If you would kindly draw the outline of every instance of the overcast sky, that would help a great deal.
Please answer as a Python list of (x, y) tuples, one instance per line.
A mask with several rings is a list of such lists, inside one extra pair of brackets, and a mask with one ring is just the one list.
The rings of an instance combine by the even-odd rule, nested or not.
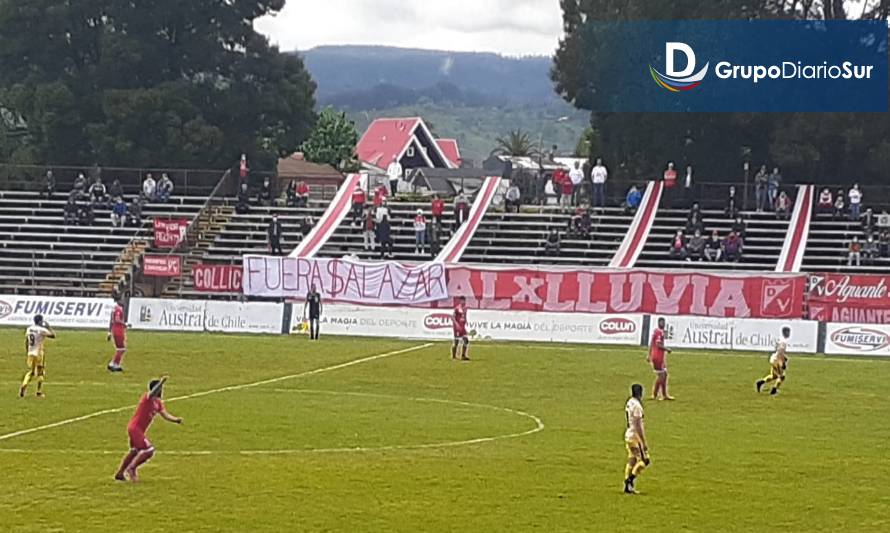
[(267, 35), (284, 50), (305, 50), (319, 45), (340, 44), (365, 44), (462, 51), (488, 51), (511, 55), (552, 55), (561, 33), (561, 13), (558, 0), (289, 0), (284, 10), (275, 17), (267, 17), (257, 22), (257, 29)]

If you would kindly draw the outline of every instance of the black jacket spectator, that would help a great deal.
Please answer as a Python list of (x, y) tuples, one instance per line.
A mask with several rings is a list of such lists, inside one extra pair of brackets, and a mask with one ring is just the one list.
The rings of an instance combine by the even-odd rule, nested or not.
[(64, 209), (64, 223), (67, 225), (72, 224), (76, 224), (78, 220), (78, 213), (79, 207), (77, 201), (77, 196), (74, 194), (70, 194), (67, 202)]
[(141, 194), (137, 194), (132, 201), (128, 210), (128, 219), (131, 226), (140, 227), (142, 224), (142, 214), (143, 206), (145, 201)]
[(112, 184), (109, 190), (109, 194), (111, 198), (115, 198), (119, 197), (121, 198), (125, 198), (124, 191), (119, 179), (115, 179)]
[(258, 194), (258, 200), (260, 205), (265, 206), (272, 206), (273, 193), (270, 178), (265, 178), (262, 186)]
[(247, 214), (250, 210), (250, 192), (247, 183), (242, 183), (239, 191), (237, 197), (237, 201), (235, 209), (236, 213), (241, 214)]
[(706, 242), (705, 253), (705, 258), (709, 261), (713, 262), (722, 260), (723, 250), (723, 244), (719, 236), (719, 233), (715, 230)]
[(85, 226), (89, 226), (93, 225), (95, 217), (93, 209), (91, 205), (87, 202), (80, 202), (76, 205), (78, 205), (77, 215), (77, 219), (78, 225)]
[(877, 217), (874, 213), (872, 208), (868, 208), (862, 216), (861, 219), (863, 229), (866, 235), (872, 235), (875, 230), (877, 222)]
[(558, 232), (556, 228), (552, 228), (546, 239), (545, 244), (545, 254), (554, 256), (559, 255), (561, 250), (560, 237)]
[(281, 244), (281, 241), (283, 233), (283, 229), (281, 224), (276, 215), (273, 215), (272, 220), (267, 228), (267, 232), (270, 248), (270, 252), (274, 255), (283, 255)]
[(301, 234), (305, 237), (310, 233), (314, 225), (314, 221), (313, 221), (312, 217), (307, 215), (307, 216), (303, 218), (301, 223), (300, 230)]
[(380, 258), (383, 259), (387, 257), (393, 258), (393, 245), (391, 237), (391, 231), (389, 219), (388, 217), (383, 217), (377, 224), (376, 229), (378, 242), (380, 245)]
[(427, 225), (428, 238), (430, 249), (430, 255), (434, 258), (438, 255), (441, 249), (441, 244), (440, 227), (439, 223), (434, 220)]
[(48, 200), (55, 194), (56, 186), (56, 181), (54, 176), (52, 170), (47, 170), (44, 179), (43, 183), (42, 192)]
[(740, 210), (739, 204), (739, 200), (737, 196), (735, 186), (730, 186), (725, 212), (725, 215), (729, 218), (736, 218)]

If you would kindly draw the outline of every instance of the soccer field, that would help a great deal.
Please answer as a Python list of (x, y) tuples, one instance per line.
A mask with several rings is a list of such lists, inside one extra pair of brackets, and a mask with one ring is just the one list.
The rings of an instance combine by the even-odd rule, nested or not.
[[(788, 380), (778, 398), (755, 394), (752, 384), (768, 370), (765, 356), (699, 352), (676, 352), (669, 360), (675, 402), (644, 402), (653, 463), (638, 481), (639, 496), (622, 495), (624, 406), (631, 382), (642, 381), (649, 396), (652, 378), (642, 349), (479, 342), (472, 347), (470, 364), (450, 361), (447, 344), (389, 340), (264, 337), (131, 333), (124, 374), (111, 375), (103, 369), (111, 351), (102, 332), (63, 331), (47, 344), (47, 399), (16, 397), (25, 366), (20, 329), (2, 329), (0, 367), (0, 531), (586, 531), (890, 531), (887, 459), (890, 361), (791, 356)], [(126, 424), (149, 379), (164, 373), (171, 375), (165, 394), (169, 411), (186, 419), (181, 427), (157, 419), (148, 434), (159, 453), (141, 471), (138, 485), (111, 479), (127, 447)]]

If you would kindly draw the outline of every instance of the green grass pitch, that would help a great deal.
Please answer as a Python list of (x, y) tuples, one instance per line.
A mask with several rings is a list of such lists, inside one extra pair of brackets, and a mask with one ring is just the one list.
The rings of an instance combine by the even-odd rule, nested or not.
[[(124, 375), (110, 375), (103, 369), (112, 350), (101, 332), (61, 331), (58, 339), (48, 341), (47, 399), (16, 397), (25, 363), (20, 329), (2, 329), (0, 339), (0, 531), (32, 532), (67, 531), (411, 531), (673, 532), (682, 531), (890, 531), (889, 459), (890, 361), (791, 356), (788, 381), (778, 398), (755, 394), (752, 383), (768, 371), (765, 354), (735, 355), (719, 352), (679, 352), (670, 357), (672, 402), (646, 402), (646, 424), (654, 464), (639, 478), (639, 496), (622, 495), (624, 405), (631, 382), (643, 382), (648, 396), (652, 378), (642, 349), (479, 342), (472, 347), (472, 363), (450, 362), (447, 344), (410, 341), (324, 338), (315, 344), (303, 338), (131, 333)], [(125, 426), (149, 379), (164, 373), (171, 375), (165, 398), (195, 396), (168, 402), (169, 411), (186, 419), (182, 427), (156, 420), (148, 434), (159, 453), (142, 470), (140, 484), (114, 482), (112, 476), (127, 447)], [(113, 412), (16, 436), (8, 435), (105, 410)]]

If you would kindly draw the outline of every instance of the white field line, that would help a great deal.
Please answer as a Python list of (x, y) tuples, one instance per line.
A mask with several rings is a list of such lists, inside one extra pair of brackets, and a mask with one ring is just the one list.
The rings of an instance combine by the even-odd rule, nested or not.
[[(417, 346), (361, 358), (343, 363), (294, 374), (243, 384), (224, 387), (167, 399), (166, 403), (201, 397), (224, 392), (241, 390), (328, 372), (345, 368), (430, 347), (433, 343), (426, 343)], [(121, 407), (101, 410), (92, 413), (6, 434), (0, 435), (0, 442), (18, 437), (63, 426), (109, 414), (117, 413), (134, 409), (136, 405), (128, 405)]]
[[(520, 432), (453, 441), (402, 445), (388, 445), (369, 447), (346, 447), (258, 450), (218, 451), (194, 450), (176, 451), (164, 451), (164, 455), (198, 456), (221, 455), (242, 455), (247, 456), (339, 453), (359, 453), (404, 450), (415, 450), (456, 447), (519, 438), (537, 433), (546, 428), (543, 422), (538, 416), (517, 410), (488, 404), (443, 399), (342, 391), (331, 391), (307, 389), (274, 389), (273, 392), (312, 394), (341, 395), (385, 399), (393, 399), (452, 405), (475, 408), (488, 409), (526, 418), (535, 423), (533, 428)], [(53, 449), (0, 449), (0, 453), (29, 454), (40, 454), (69, 453), (83, 455), (119, 455), (120, 450), (75, 450)]]

